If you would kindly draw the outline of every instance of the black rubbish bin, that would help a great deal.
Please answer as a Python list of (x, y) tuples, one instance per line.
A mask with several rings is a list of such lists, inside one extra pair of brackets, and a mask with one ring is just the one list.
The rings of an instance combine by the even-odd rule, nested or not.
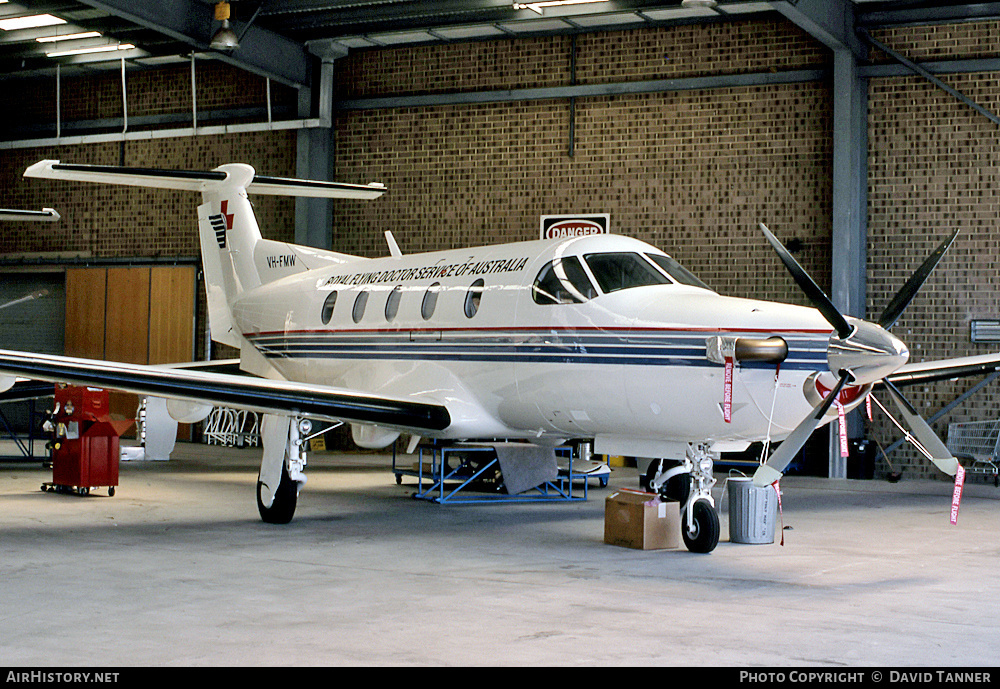
[(873, 480), (875, 471), (876, 445), (873, 441), (866, 439), (851, 439), (849, 443), (849, 455), (847, 459), (847, 478), (854, 479)]

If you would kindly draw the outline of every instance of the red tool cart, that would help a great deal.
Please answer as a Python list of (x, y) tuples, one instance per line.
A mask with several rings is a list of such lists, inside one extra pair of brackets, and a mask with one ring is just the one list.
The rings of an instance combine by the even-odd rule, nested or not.
[(51, 422), (54, 437), (51, 443), (53, 481), (42, 485), (42, 491), (69, 492), (87, 496), (92, 488), (108, 486), (108, 494), (113, 497), (118, 481), (120, 452), (119, 437), (133, 422), (126, 419), (114, 419), (110, 416), (109, 393), (105, 390), (86, 387), (56, 387), (55, 394), (55, 405)]

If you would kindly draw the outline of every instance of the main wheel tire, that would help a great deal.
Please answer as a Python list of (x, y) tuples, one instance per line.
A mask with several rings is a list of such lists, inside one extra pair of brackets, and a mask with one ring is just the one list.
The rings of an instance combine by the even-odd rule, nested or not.
[(283, 466), (280, 482), (270, 507), (266, 507), (262, 501), (261, 494), (264, 485), (259, 479), (257, 483), (257, 507), (263, 522), (273, 524), (287, 524), (292, 520), (297, 505), (298, 485), (288, 476), (287, 467)]
[(688, 531), (686, 515), (682, 514), (682, 534), (685, 544), (689, 551), (699, 553), (708, 553), (714, 550), (718, 543), (720, 534), (720, 524), (718, 515), (714, 508), (706, 500), (698, 500), (693, 506), (693, 529)]

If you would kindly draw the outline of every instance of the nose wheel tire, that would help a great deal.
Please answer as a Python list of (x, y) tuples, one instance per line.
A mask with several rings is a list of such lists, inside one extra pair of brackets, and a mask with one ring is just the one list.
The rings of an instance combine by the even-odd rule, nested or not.
[(714, 508), (706, 501), (698, 500), (693, 506), (692, 525), (689, 530), (686, 515), (682, 519), (682, 536), (685, 544), (689, 551), (699, 553), (708, 553), (715, 549), (718, 543), (720, 534), (720, 524), (718, 515)]

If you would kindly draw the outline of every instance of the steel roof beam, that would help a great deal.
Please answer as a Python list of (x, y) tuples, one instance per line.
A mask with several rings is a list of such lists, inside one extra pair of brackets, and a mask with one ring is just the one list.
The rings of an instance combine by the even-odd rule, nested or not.
[[(218, 60), (296, 88), (309, 86), (311, 59), (304, 45), (254, 25), (232, 20), (232, 28), (241, 38), (239, 48), (229, 53), (214, 51)], [(98, 9), (170, 37), (202, 51), (207, 51), (215, 28), (212, 6), (193, 0), (159, 0), (155, 3), (142, 3), (131, 0), (79, 0), (82, 4)]]
[(865, 48), (861, 41), (854, 35), (854, 4), (849, 0), (781, 0), (770, 2), (771, 7), (832, 50), (847, 50), (860, 59), (865, 58)]
[(996, 20), (1000, 19), (1000, 2), (986, 2), (915, 8), (903, 8), (883, 7), (873, 10), (858, 9), (856, 16), (856, 26), (871, 28), (884, 26), (936, 24)]

